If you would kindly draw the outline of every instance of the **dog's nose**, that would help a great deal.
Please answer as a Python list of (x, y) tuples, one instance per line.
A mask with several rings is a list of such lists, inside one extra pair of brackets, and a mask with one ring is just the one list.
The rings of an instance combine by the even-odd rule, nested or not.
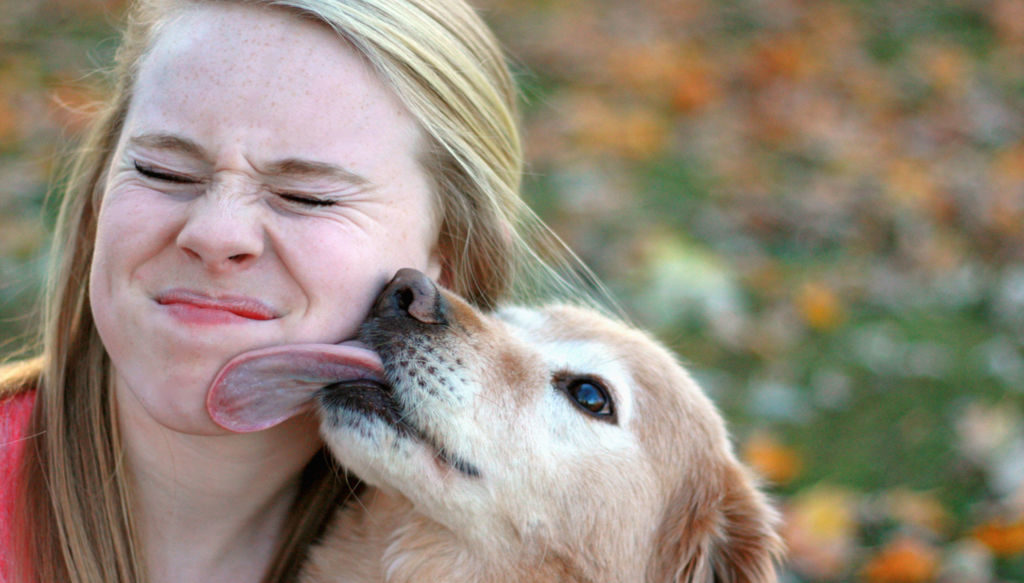
[(403, 268), (397, 272), (395, 276), (378, 297), (372, 311), (372, 316), (378, 318), (410, 317), (425, 324), (447, 324), (448, 305), (437, 286), (429, 277), (417, 270), (409, 268)]

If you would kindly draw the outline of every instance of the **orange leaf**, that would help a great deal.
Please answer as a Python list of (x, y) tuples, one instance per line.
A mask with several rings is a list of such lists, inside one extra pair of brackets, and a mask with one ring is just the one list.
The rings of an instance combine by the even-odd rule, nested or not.
[(871, 583), (922, 583), (933, 579), (938, 569), (939, 559), (937, 551), (920, 540), (907, 537), (901, 537), (891, 542), (866, 564), (862, 572), (863, 577)]
[(803, 466), (803, 461), (798, 453), (793, 449), (785, 446), (772, 436), (760, 432), (751, 437), (746, 443), (743, 449), (743, 457), (745, 461), (767, 480), (777, 484), (787, 484), (801, 473)]
[(784, 34), (762, 41), (752, 55), (748, 77), (755, 86), (762, 86), (778, 79), (800, 79), (814, 72), (819, 66), (815, 52), (806, 39), (795, 34)]
[(677, 75), (672, 94), (672, 106), (680, 112), (692, 112), (705, 106), (719, 98), (720, 92), (709, 70), (702, 67), (681, 68)]
[(1014, 521), (1009, 521), (997, 519), (979, 525), (973, 532), (974, 537), (978, 540), (995, 554), (1001, 556), (1012, 556), (1024, 553), (1024, 516)]
[(845, 321), (845, 313), (841, 301), (835, 292), (829, 287), (820, 283), (807, 283), (800, 290), (795, 301), (799, 312), (807, 324), (816, 330), (831, 330), (837, 327)]

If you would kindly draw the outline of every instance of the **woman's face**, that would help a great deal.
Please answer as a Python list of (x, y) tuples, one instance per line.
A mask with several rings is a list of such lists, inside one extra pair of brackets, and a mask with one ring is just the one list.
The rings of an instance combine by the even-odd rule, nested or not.
[(402, 267), (415, 267), (438, 277), (440, 269), (435, 250), (438, 228), (427, 178), (418, 163), (423, 137), (409, 114), (366, 64), (327, 27), (275, 10), (219, 5), (192, 9), (167, 24), (142, 62), (129, 112), (106, 179), (90, 281), (91, 304), (98, 330), (114, 364), (121, 410), (143, 412), (163, 426), (192, 433), (219, 433), (204, 411), (205, 394), (212, 377), (228, 359), (249, 349), (288, 343), (335, 343), (353, 337), (379, 289)]

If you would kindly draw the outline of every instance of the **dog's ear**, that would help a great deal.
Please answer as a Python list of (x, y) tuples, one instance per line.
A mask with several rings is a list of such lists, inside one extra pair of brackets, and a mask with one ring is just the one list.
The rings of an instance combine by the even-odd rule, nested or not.
[(648, 578), (649, 583), (773, 583), (777, 581), (776, 562), (783, 554), (783, 544), (776, 530), (778, 519), (777, 514), (745, 469), (737, 463), (733, 462), (710, 475), (696, 477), (700, 484), (690, 491), (679, 491), (670, 505), (658, 534), (656, 556)]

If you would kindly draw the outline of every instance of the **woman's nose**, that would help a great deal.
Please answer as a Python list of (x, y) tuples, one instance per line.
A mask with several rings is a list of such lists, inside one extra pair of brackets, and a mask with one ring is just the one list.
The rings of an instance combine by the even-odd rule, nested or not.
[(236, 197), (213, 196), (207, 193), (193, 201), (185, 223), (178, 234), (176, 243), (189, 257), (202, 262), (206, 268), (215, 271), (227, 271), (243, 267), (255, 261), (263, 252), (265, 244), (265, 232), (257, 208)]

